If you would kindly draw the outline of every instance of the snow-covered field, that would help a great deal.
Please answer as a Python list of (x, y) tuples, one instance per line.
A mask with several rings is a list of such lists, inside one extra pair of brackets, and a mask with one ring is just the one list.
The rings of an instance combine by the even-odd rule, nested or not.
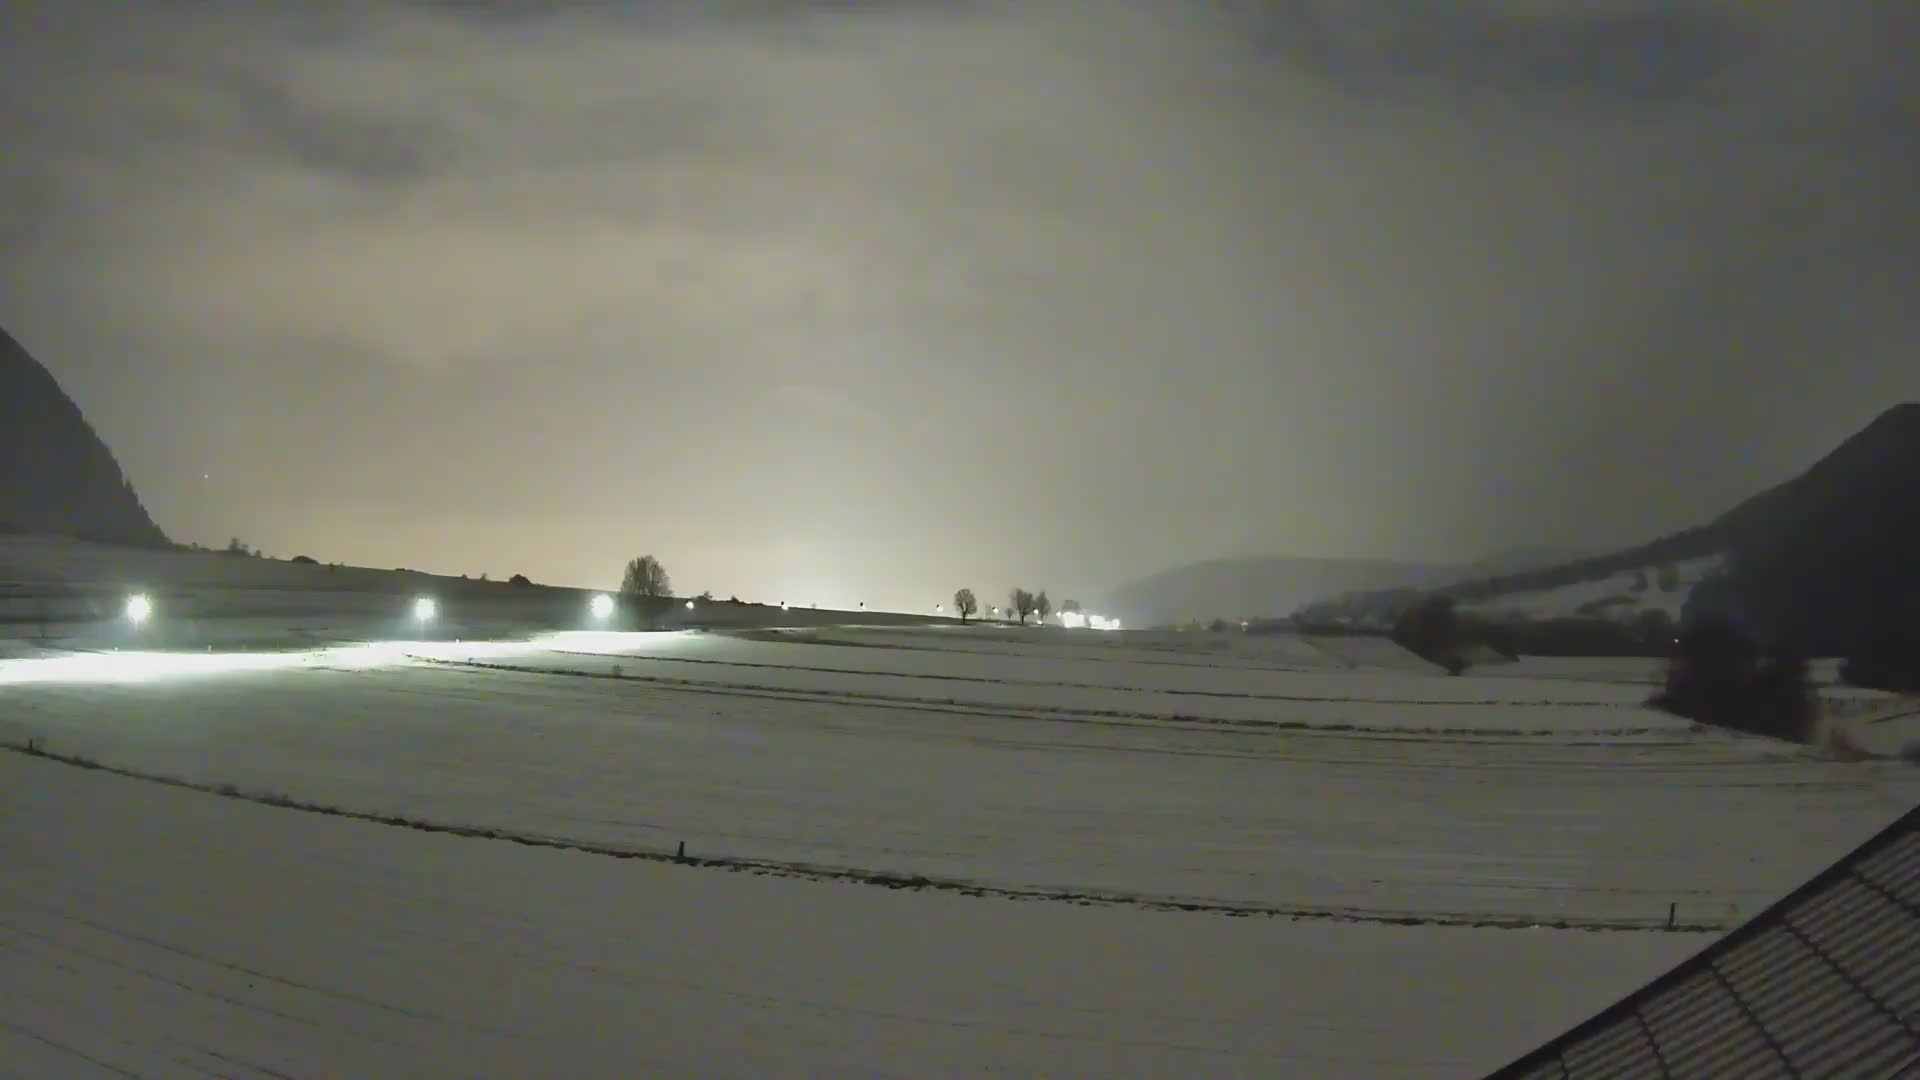
[[(38, 996), (0, 993), (0, 1060), (67, 1062), (63, 1045), (143, 1076), (220, 1072), (203, 1050), (295, 1075), (468, 1074), (1066, 1073), (1466, 1076), (1487, 1070), (1648, 978), (1799, 883), (1920, 799), (1920, 769), (1892, 761), (1842, 762), (1786, 745), (1701, 731), (1637, 706), (1647, 687), (1630, 672), (1537, 668), (1449, 679), (1402, 659), (1388, 643), (924, 626), (709, 633), (553, 634), (530, 642), (418, 643), (234, 656), (81, 655), (19, 646), (0, 665), (0, 736), (137, 773), (359, 813), (447, 823), (585, 849), (713, 860), (704, 868), (413, 832), (0, 754), (0, 838), (24, 872), (0, 880), (0, 983), (52, 987)], [(73, 1012), (103, 984), (102, 1023)], [(1663, 933), (1670, 911), (1694, 933)]]
[(1148, 1076), (1471, 1077), (1528, 1049), (1698, 948), (1700, 936), (1423, 928), (1272, 920), (988, 900), (658, 865), (424, 833), (260, 806), (0, 753), (0, 1072), (11, 1077), (519, 1077), (1099, 1075)]

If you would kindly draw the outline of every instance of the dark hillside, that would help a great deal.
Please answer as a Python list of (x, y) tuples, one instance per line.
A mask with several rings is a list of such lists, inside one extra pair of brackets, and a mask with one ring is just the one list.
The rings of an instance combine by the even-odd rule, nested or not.
[(1469, 601), (1514, 592), (1556, 588), (1656, 564), (1726, 553), (1737, 562), (1777, 564), (1781, 558), (1810, 559), (1828, 545), (1836, 556), (1856, 548), (1862, 553), (1879, 550), (1879, 537), (1913, 536), (1920, 492), (1920, 403), (1893, 407), (1800, 476), (1750, 498), (1706, 524), (1610, 554), (1526, 572), (1479, 579), (1448, 586), (1447, 593)]
[(147, 546), (164, 545), (169, 541), (150, 518), (113, 455), (49, 372), (4, 330), (0, 328), (0, 530), (64, 535), (97, 541)]

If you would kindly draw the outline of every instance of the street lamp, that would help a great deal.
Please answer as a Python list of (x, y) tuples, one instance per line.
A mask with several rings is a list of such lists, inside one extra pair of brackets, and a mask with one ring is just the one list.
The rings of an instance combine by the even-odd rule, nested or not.
[(153, 608), (151, 600), (144, 594), (135, 594), (126, 601), (124, 613), (128, 621), (137, 627), (145, 623), (152, 616)]
[(412, 609), (415, 620), (423, 624), (433, 621), (437, 615), (437, 604), (431, 597), (420, 597), (415, 600)]
[(612, 616), (615, 606), (612, 598), (604, 594), (594, 595), (589, 604), (589, 609), (591, 614), (595, 619), (604, 621)]

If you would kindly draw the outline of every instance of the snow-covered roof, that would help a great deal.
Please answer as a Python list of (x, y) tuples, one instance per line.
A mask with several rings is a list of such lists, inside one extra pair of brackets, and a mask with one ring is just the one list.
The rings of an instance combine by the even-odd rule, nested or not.
[(1490, 1080), (1539, 1080), (1596, 1076), (1703, 1077), (1920, 1076), (1920, 806), (1852, 853), (1706, 950), (1622, 1001), (1500, 1071)]

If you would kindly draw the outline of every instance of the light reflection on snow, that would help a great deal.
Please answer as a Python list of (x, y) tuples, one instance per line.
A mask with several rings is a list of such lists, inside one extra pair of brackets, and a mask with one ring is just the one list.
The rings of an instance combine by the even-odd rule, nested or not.
[(619, 651), (697, 636), (687, 631), (655, 632), (611, 632), (577, 631), (546, 634), (523, 640), (499, 641), (382, 641), (282, 652), (174, 652), (133, 650), (0, 660), (0, 686), (54, 683), (83, 684), (143, 683), (164, 679), (311, 668), (366, 670), (409, 665), (421, 659), (446, 661), (491, 660), (529, 655), (558, 648), (580, 651)]
[(0, 686), (51, 682), (74, 683), (133, 683), (171, 676), (281, 669), (309, 663), (313, 654), (227, 654), (128, 651), (0, 661)]
[(1087, 614), (1079, 612), (1063, 612), (1058, 616), (1062, 626), (1068, 628), (1086, 628), (1104, 631), (1116, 631), (1122, 629), (1121, 620), (1094, 614)]
[(577, 630), (553, 632), (535, 640), (547, 647), (572, 651), (617, 653), (630, 651), (639, 648), (654, 649), (665, 643), (697, 641), (702, 637), (698, 632), (686, 630), (655, 632), (586, 631)]

